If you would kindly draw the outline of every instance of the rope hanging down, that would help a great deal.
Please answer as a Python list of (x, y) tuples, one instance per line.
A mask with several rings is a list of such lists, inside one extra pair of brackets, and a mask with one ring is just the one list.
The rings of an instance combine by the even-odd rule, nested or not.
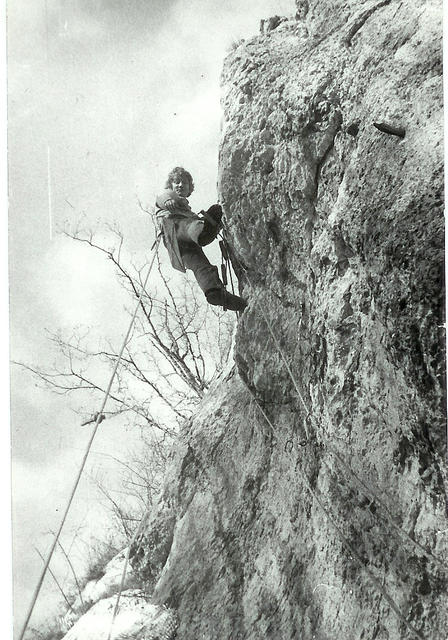
[[(223, 234), (221, 233), (218, 234), (221, 239), (219, 242), (219, 246), (221, 251), (222, 264), (221, 265), (221, 275), (223, 284), (225, 289), (227, 288), (228, 282), (227, 274), (229, 274), (231, 285), (232, 294), (235, 295), (235, 291), (232, 273), (232, 266), (230, 258), (229, 250), (227, 242)], [(242, 312), (240, 311), (235, 311), (237, 317), (240, 317)], [(224, 303), (223, 308), (225, 312), (226, 308)]]
[(35, 591), (33, 597), (19, 640), (23, 640), (26, 631), (31, 617), (52, 557), (67, 517), (87, 460), (89, 453), (103, 416), (104, 409), (110, 394), (113, 382), (126, 347), (136, 318), (157, 253), (158, 246), (160, 241), (160, 235), (158, 235), (151, 248), (153, 254), (146, 277), (141, 289), (135, 309), (118, 356), (108, 385), (103, 400), (100, 410), (97, 413), (94, 427), (86, 448), (84, 456), (60, 524), (49, 552)]

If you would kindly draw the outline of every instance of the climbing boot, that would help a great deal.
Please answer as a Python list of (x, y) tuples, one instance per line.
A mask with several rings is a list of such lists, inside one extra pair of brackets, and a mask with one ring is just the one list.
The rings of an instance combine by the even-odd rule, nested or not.
[(221, 221), (223, 213), (221, 206), (218, 204), (214, 204), (205, 212), (203, 212), (203, 216), (214, 226), (221, 226)]
[(199, 236), (198, 243), (201, 246), (205, 246), (211, 243), (217, 236), (222, 226), (221, 219), (223, 214), (221, 206), (217, 204), (210, 207), (206, 212), (204, 211), (199, 212), (204, 222), (203, 230)]
[(226, 309), (234, 311), (242, 311), (247, 307), (247, 302), (242, 298), (228, 292), (223, 288), (214, 288), (205, 292), (206, 297), (209, 304), (217, 306), (221, 306)]

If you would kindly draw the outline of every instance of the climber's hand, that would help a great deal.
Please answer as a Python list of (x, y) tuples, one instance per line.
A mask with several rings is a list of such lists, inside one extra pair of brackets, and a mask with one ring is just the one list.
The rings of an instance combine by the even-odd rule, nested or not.
[(169, 199), (165, 201), (164, 206), (166, 209), (172, 213), (174, 212), (174, 211), (178, 206), (175, 200), (173, 199)]

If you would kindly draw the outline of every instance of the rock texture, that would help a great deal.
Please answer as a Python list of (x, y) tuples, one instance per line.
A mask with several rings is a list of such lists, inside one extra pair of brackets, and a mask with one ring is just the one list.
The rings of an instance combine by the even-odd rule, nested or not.
[[(429, 640), (445, 638), (447, 532), (442, 462), (445, 450), (441, 4), (430, 0), (298, 0), (296, 18), (268, 23), (259, 36), (238, 46), (227, 58), (223, 74), (224, 121), (220, 157), (220, 192), (225, 205), (228, 234), (241, 287), (251, 303), (238, 322), (235, 353), (237, 368), (219, 380), (179, 438), (158, 513), (146, 533), (145, 554), (135, 561), (155, 584), (154, 601), (177, 609), (181, 640), (331, 639), (396, 640), (418, 637)], [(378, 130), (373, 122), (404, 129), (404, 137)]]

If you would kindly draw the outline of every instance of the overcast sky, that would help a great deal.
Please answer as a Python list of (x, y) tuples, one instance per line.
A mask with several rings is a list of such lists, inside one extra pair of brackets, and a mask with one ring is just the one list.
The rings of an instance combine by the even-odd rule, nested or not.
[[(205, 208), (216, 200), (217, 161), (221, 119), (219, 78), (224, 56), (234, 40), (257, 34), (261, 17), (294, 14), (294, 0), (188, 0), (10, 0), (8, 8), (8, 125), (10, 301), (11, 359), (48, 366), (53, 360), (45, 329), (69, 330), (76, 325), (89, 325), (118, 344), (128, 323), (109, 263), (57, 232), (67, 222), (74, 225), (82, 218), (87, 226), (117, 221), (123, 230), (128, 248), (144, 261), (153, 238), (150, 222), (137, 205), (137, 198), (150, 205), (173, 165), (187, 166), (195, 178), (196, 190), (190, 201), (194, 209)], [(43, 551), (49, 540), (41, 535), (49, 528), (57, 526), (89, 434), (80, 430), (71, 403), (37, 387), (30, 376), (12, 367), (12, 414), (16, 597), (16, 624), (21, 624), (40, 572), (40, 561), (32, 547), (36, 543)], [(112, 422), (100, 430), (93, 449), (114, 452), (123, 438), (123, 425)], [(92, 518), (88, 482), (82, 483), (69, 525), (73, 527)], [(31, 624), (40, 622), (43, 608), (40, 604)]]

